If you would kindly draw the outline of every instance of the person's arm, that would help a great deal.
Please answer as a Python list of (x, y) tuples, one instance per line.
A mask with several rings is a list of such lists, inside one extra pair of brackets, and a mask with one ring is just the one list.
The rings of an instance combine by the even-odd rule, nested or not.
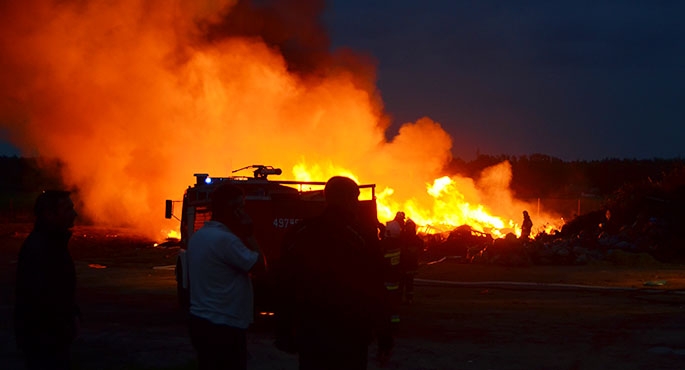
[(258, 253), (259, 255), (256, 262), (249, 271), (251, 272), (261, 273), (267, 270), (266, 261), (262, 252), (259, 244), (254, 235), (250, 235), (242, 239), (242, 240), (246, 247), (251, 250)]
[(246, 237), (242, 239), (242, 240), (247, 248), (251, 250), (256, 252), (261, 253), (261, 249), (254, 235), (250, 235)]
[(254, 226), (251, 218), (243, 208), (236, 211), (237, 222), (237, 226), (234, 227), (234, 231), (240, 239), (245, 247), (250, 250), (259, 254), (254, 265), (249, 270), (250, 272), (261, 273), (266, 271), (266, 262), (259, 244), (254, 235)]

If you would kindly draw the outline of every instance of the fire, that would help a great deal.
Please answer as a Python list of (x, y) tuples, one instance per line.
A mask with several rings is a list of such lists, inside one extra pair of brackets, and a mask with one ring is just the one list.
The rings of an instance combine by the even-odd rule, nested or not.
[(334, 175), (347, 175), (362, 183), (378, 184), (379, 221), (388, 221), (400, 209), (421, 225), (440, 231), (465, 223), (495, 234), (516, 232), (522, 209), (530, 206), (516, 200), (507, 189), (512, 172), (505, 162), (474, 180), (445, 173), (454, 139), (438, 123), (427, 117), (404, 123), (394, 137), (386, 139), (389, 118), (384, 111), (380, 92), (375, 88), (375, 70), (372, 58), (345, 50), (331, 51), (319, 19), (323, 2), (303, 2), (295, 12), (301, 16), (277, 18), (285, 9), (252, 8), (244, 1), (165, 2), (160, 8), (137, 0), (107, 1), (26, 0), (0, 3), (0, 59), (4, 68), (0, 68), (0, 125), (25, 155), (61, 159), (64, 182), (78, 190), (81, 215), (100, 225), (132, 226), (153, 234), (178, 227), (176, 222), (163, 220), (164, 199), (180, 199), (183, 188), (193, 181), (192, 173), (230, 174), (231, 170), (256, 162), (283, 168), (284, 179), (323, 181)]
[[(521, 233), (521, 227), (517, 221), (493, 215), (486, 205), (470, 203), (482, 195), (475, 185), (458, 177), (442, 176), (426, 184), (425, 193), (430, 196), (422, 202), (420, 197), (412, 197), (399, 202), (393, 188), (388, 187), (378, 190), (377, 197), (379, 220), (390, 221), (398, 210), (402, 210), (427, 233), (437, 233), (448, 232), (461, 225), (468, 225), (477, 231), (488, 233), (496, 238), (503, 237), (508, 233), (513, 233), (519, 237)], [(313, 178), (327, 178), (336, 174), (344, 174), (356, 180), (355, 176), (344, 170), (330, 167), (328, 171), (322, 171), (319, 166), (314, 166), (312, 171), (308, 171), (304, 163), (297, 166), (296, 176), (298, 180), (307, 181)], [(537, 220), (543, 225), (536, 228), (540, 232), (550, 233), (559, 227), (553, 216), (544, 215)], [(507, 203), (515, 204), (507, 206), (510, 210), (509, 215), (531, 206), (515, 200), (508, 195)], [(510, 167), (507, 162), (485, 171), (503, 171), (510, 174)], [(465, 189), (478, 196), (467, 197), (460, 189)], [(499, 193), (507, 193), (507, 188), (499, 189)], [(319, 176), (312, 176), (312, 172)]]
[(457, 187), (454, 181), (448, 177), (442, 177), (435, 180), (432, 186), (428, 186), (428, 193), (436, 199), (436, 212), (434, 213), (438, 218), (426, 222), (435, 225), (446, 225), (452, 228), (464, 224), (474, 225), (476, 230), (480, 231), (493, 230), (498, 231), (504, 227), (504, 223), (500, 218), (489, 215), (482, 205), (471, 205)]

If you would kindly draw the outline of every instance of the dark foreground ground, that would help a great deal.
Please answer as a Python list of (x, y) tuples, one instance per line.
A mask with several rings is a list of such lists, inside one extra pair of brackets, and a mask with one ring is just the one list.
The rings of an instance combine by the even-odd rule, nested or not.
[[(685, 278), (680, 265), (663, 265), (640, 258), (617, 265), (510, 267), (459, 264), (450, 260), (422, 267), (415, 304), (403, 307), (401, 331), (389, 369), (508, 369), (512, 370), (559, 369), (685, 369)], [(173, 270), (165, 267), (174, 264), (175, 250), (153, 246), (153, 242), (120, 230), (78, 227), (71, 244), (79, 278), (79, 298), (84, 316), (81, 335), (73, 347), (77, 369), (195, 369), (194, 354), (189, 342), (181, 313), (177, 310)], [(0, 369), (21, 369), (22, 362), (14, 347), (11, 320), (16, 253), (30, 225), (0, 225)], [(265, 325), (255, 325), (249, 333), (250, 369), (297, 369), (296, 357), (278, 351), (272, 346), (273, 337)], [(369, 369), (379, 368), (371, 361)]]

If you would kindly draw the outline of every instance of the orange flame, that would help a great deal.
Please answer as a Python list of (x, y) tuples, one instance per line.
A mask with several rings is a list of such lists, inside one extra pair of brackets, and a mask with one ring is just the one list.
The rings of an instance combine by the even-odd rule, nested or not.
[[(67, 184), (77, 188), (82, 204), (80, 213), (100, 225), (130, 225), (156, 237), (177, 227), (177, 221), (163, 220), (164, 199), (179, 199), (197, 171), (226, 177), (235, 168), (257, 163), (281, 167), (285, 179), (324, 181), (332, 175), (349, 175), (359, 182), (378, 184), (379, 220), (387, 221), (400, 209), (419, 224), (440, 231), (465, 223), (497, 235), (518, 230), (519, 213), (529, 206), (514, 199), (508, 189), (511, 172), (507, 162), (486, 170), (478, 181), (448, 174), (443, 171), (451, 159), (452, 138), (434, 121), (426, 117), (404, 124), (389, 142), (385, 136), (388, 120), (383, 110), (371, 62), (348, 51), (329, 55), (326, 44), (311, 56), (310, 70), (296, 67), (293, 54), (280, 54), (277, 42), (290, 43), (294, 37), (313, 32), (291, 32), (285, 23), (282, 36), (272, 29), (260, 35), (258, 27), (245, 34), (213, 32), (211, 39), (207, 30), (221, 30), (222, 20), (246, 6), (236, 1), (169, 2), (158, 7), (136, 0), (106, 1), (71, 1), (30, 0), (0, 3), (0, 51), (2, 88), (0, 98), (0, 124), (25, 154), (60, 159), (66, 164), (62, 174)], [(291, 27), (312, 26), (298, 17)], [(257, 25), (281, 24), (277, 22), (253, 22)]]
[[(377, 194), (379, 220), (386, 221), (392, 220), (396, 212), (401, 210), (427, 233), (436, 233), (447, 232), (461, 225), (469, 225), (475, 230), (488, 233), (495, 237), (503, 237), (508, 233), (521, 234), (521, 225), (513, 218), (527, 208), (532, 208), (531, 204), (518, 201), (511, 196), (508, 189), (511, 176), (511, 167), (508, 161), (484, 170), (479, 184), (474, 183), (472, 179), (455, 176), (444, 176), (427, 183), (424, 191), (426, 196), (420, 196), (420, 192), (411, 192), (412, 196), (407, 198), (399, 198), (393, 188), (385, 187), (378, 190)], [(354, 175), (345, 170), (332, 167), (323, 172), (319, 166), (313, 166), (312, 172), (306, 170), (303, 164), (297, 166), (296, 178), (302, 181), (312, 179), (311, 173), (316, 173), (321, 179), (338, 174), (347, 175), (355, 179)], [(539, 214), (535, 222), (540, 224), (534, 230), (547, 233), (560, 228), (561, 224), (555, 215)], [(504, 177), (504, 183), (498, 185), (493, 178)], [(395, 181), (398, 187), (406, 186), (403, 181)], [(482, 190), (489, 187), (494, 195)], [(490, 202), (486, 201), (489, 196), (496, 198)], [(504, 217), (495, 216), (495, 214), (504, 215)], [(488, 207), (488, 203), (495, 206)]]

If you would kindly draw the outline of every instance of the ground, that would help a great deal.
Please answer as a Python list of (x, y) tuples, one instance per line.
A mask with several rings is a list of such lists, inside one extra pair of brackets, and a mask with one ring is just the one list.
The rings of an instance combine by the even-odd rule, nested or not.
[[(402, 307), (402, 323), (389, 369), (507, 369), (511, 370), (560, 369), (685, 369), (685, 279), (681, 265), (658, 263), (642, 257), (622, 261), (620, 265), (606, 263), (578, 266), (540, 266), (514, 267), (462, 264), (453, 260), (422, 266), (417, 283), (415, 303)], [(76, 227), (71, 247), (79, 278), (78, 297), (84, 314), (81, 334), (72, 348), (77, 369), (195, 369), (194, 353), (188, 339), (182, 313), (177, 308), (173, 270), (168, 267), (174, 263), (176, 249), (155, 246), (152, 241), (120, 229)], [(16, 254), (31, 225), (23, 224), (0, 224), (0, 362), (2, 370), (22, 369), (22, 363), (13, 342), (11, 321)], [(249, 331), (249, 369), (297, 369), (297, 358), (274, 349), (272, 332), (261, 321)], [(369, 369), (378, 369), (371, 346)]]

